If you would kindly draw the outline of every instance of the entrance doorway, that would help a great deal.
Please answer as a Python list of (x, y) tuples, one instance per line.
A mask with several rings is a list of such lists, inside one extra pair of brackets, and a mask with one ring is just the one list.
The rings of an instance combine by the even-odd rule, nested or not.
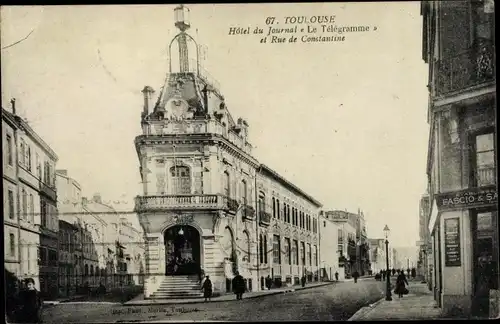
[(489, 318), (489, 297), (490, 289), (498, 289), (498, 237), (497, 212), (493, 210), (477, 210), (472, 212), (473, 244), (474, 251), (473, 255), (474, 277), (474, 293), (472, 307), (472, 315), (478, 317), (485, 318)]
[(200, 236), (198, 232), (194, 227), (185, 225), (176, 225), (166, 230), (164, 239), (165, 243), (166, 275), (201, 275), (201, 271)]

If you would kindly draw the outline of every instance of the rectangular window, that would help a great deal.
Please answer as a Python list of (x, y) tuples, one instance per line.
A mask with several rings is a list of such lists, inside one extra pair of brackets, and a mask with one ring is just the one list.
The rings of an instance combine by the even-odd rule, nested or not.
[(43, 227), (47, 227), (47, 205), (45, 201), (43, 199), (41, 202), (41, 206), (40, 210), (41, 214), (41, 226)]
[(32, 170), (32, 166), (31, 151), (31, 147), (29, 146), (27, 146), (27, 168), (30, 172)]
[(272, 215), (273, 218), (276, 218), (276, 201), (274, 197), (272, 199), (272, 203), (273, 207), (271, 208), (273, 208)]
[(313, 251), (314, 255), (313, 253), (314, 265), (317, 266), (318, 266), (317, 251), (317, 247), (318, 246), (314, 245), (314, 253)]
[(14, 193), (13, 191), (9, 189), (8, 192), (8, 205), (9, 211), (8, 211), (10, 220), (11, 219), (14, 219), (15, 214)]
[(42, 178), (42, 169), (39, 155), (40, 154), (36, 153), (36, 160), (37, 176), (40, 181)]
[(6, 140), (7, 152), (8, 165), (13, 165), (13, 159), (12, 138), (10, 134), (7, 134)]
[(245, 205), (247, 205), (247, 197), (248, 193), (247, 192), (247, 185), (245, 180), (242, 180), (241, 185), (241, 191), (242, 203)]
[(280, 240), (280, 236), (278, 235), (274, 235), (273, 238), (273, 264), (281, 264), (281, 253)]
[(496, 181), (495, 168), (495, 160), (494, 137), (494, 132), (478, 135), (476, 137), (475, 149), (476, 147), (476, 178), (478, 187), (483, 186), (490, 185), (494, 185)]
[(305, 243), (303, 242), (301, 242), (300, 250), (301, 262), (302, 265), (306, 265), (305, 247)]
[(25, 163), (25, 146), (24, 141), (22, 138), (20, 143), (19, 160), (22, 165), (26, 164)]
[(35, 220), (35, 213), (34, 198), (33, 194), (30, 194), (30, 198), (29, 202), (30, 208), (30, 220), (33, 224)]
[(341, 244), (343, 243), (343, 233), (342, 229), (338, 229), (338, 243)]
[(27, 198), (27, 193), (24, 188), (23, 190), (22, 188), (22, 213), (21, 217), (23, 220), (27, 220), (28, 218), (27, 219), (28, 208), (27, 203), (28, 205)]
[(285, 264), (287, 264), (291, 265), (292, 263), (291, 253), (290, 238), (285, 238)]
[(280, 220), (280, 203), (279, 199), (277, 199), (276, 204), (277, 215), (277, 219)]
[(308, 264), (309, 266), (312, 265), (312, 261), (311, 263), (312, 260), (311, 245), (310, 243), (306, 244), (308, 245), (308, 249), (307, 254)]
[(293, 258), (293, 263), (294, 265), (298, 265), (299, 263), (298, 246), (298, 242), (297, 240), (293, 240), (292, 252)]
[(9, 236), (10, 240), (10, 254), (11, 256), (15, 256), (15, 245), (16, 247), (15, 240), (15, 235), (11, 233)]
[(226, 197), (230, 197), (230, 177), (228, 171), (224, 172), (223, 177), (224, 190), (224, 194)]

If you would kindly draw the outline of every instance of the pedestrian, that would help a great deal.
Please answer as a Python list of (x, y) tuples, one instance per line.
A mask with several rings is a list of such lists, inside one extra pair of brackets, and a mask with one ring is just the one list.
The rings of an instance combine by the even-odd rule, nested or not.
[(353, 273), (354, 283), (357, 283), (357, 281), (359, 277), (359, 273), (360, 272), (356, 271)]
[(268, 275), (265, 280), (266, 286), (267, 289), (270, 290), (272, 286), (272, 280), (270, 276)]
[(393, 277), (396, 273), (396, 271), (393, 267), (392, 272)]
[(407, 277), (410, 278), (410, 268), (408, 268), (407, 271)]
[(413, 268), (411, 270), (411, 276), (414, 280), (416, 277), (416, 270), (417, 269)]
[(335, 275), (335, 279), (338, 283), (339, 278), (339, 274), (336, 270)]
[(398, 276), (396, 280), (396, 282), (395, 293), (398, 294), (399, 298), (402, 298), (404, 294), (407, 294), (408, 292), (407, 288), (406, 290), (405, 284), (408, 285), (408, 282), (404, 273), (404, 271), (401, 271)]
[(204, 292), (205, 303), (208, 299), (209, 302), (211, 300), (212, 290), (212, 284), (210, 279), (208, 275), (207, 275), (204, 282), (202, 286), (203, 294)]
[(245, 288), (245, 283), (243, 277), (238, 273), (240, 272), (236, 272), (236, 274), (232, 281), (233, 290), (236, 295), (237, 300), (242, 300), (242, 296), (244, 292)]
[(301, 278), (301, 283), (302, 287), (305, 287), (306, 282), (306, 278), (304, 274)]
[(40, 292), (36, 290), (34, 281), (32, 278), (28, 278), (25, 280), (26, 284), (26, 289), (22, 290), (19, 297), (20, 307), (18, 314), (19, 314), (19, 323), (41, 323), (41, 314), (43, 303)]

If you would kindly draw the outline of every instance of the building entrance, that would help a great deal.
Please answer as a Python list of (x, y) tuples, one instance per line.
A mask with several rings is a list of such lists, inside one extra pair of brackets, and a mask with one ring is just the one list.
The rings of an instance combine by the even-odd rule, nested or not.
[(166, 275), (201, 275), (200, 258), (201, 260), (200, 247), (200, 236), (197, 230), (191, 226), (181, 225), (170, 227), (165, 233), (165, 245)]
[(489, 318), (490, 290), (498, 290), (498, 225), (497, 212), (490, 210), (477, 210), (472, 212), (473, 216), (472, 218), (473, 232), (473, 245), (474, 248), (473, 253), (474, 291), (472, 307), (472, 315), (478, 317), (485, 318)]

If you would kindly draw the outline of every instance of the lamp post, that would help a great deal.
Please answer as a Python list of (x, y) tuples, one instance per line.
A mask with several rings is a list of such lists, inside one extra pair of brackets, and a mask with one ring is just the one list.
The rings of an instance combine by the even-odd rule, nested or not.
[(391, 292), (390, 279), (389, 270), (390, 272), (389, 265), (389, 264), (388, 244), (389, 244), (388, 238), (390, 231), (387, 225), (386, 224), (383, 230), (385, 235), (386, 257), (386, 262), (387, 274), (386, 279), (387, 277), (386, 288), (386, 296), (385, 300), (388, 301), (392, 301)]

